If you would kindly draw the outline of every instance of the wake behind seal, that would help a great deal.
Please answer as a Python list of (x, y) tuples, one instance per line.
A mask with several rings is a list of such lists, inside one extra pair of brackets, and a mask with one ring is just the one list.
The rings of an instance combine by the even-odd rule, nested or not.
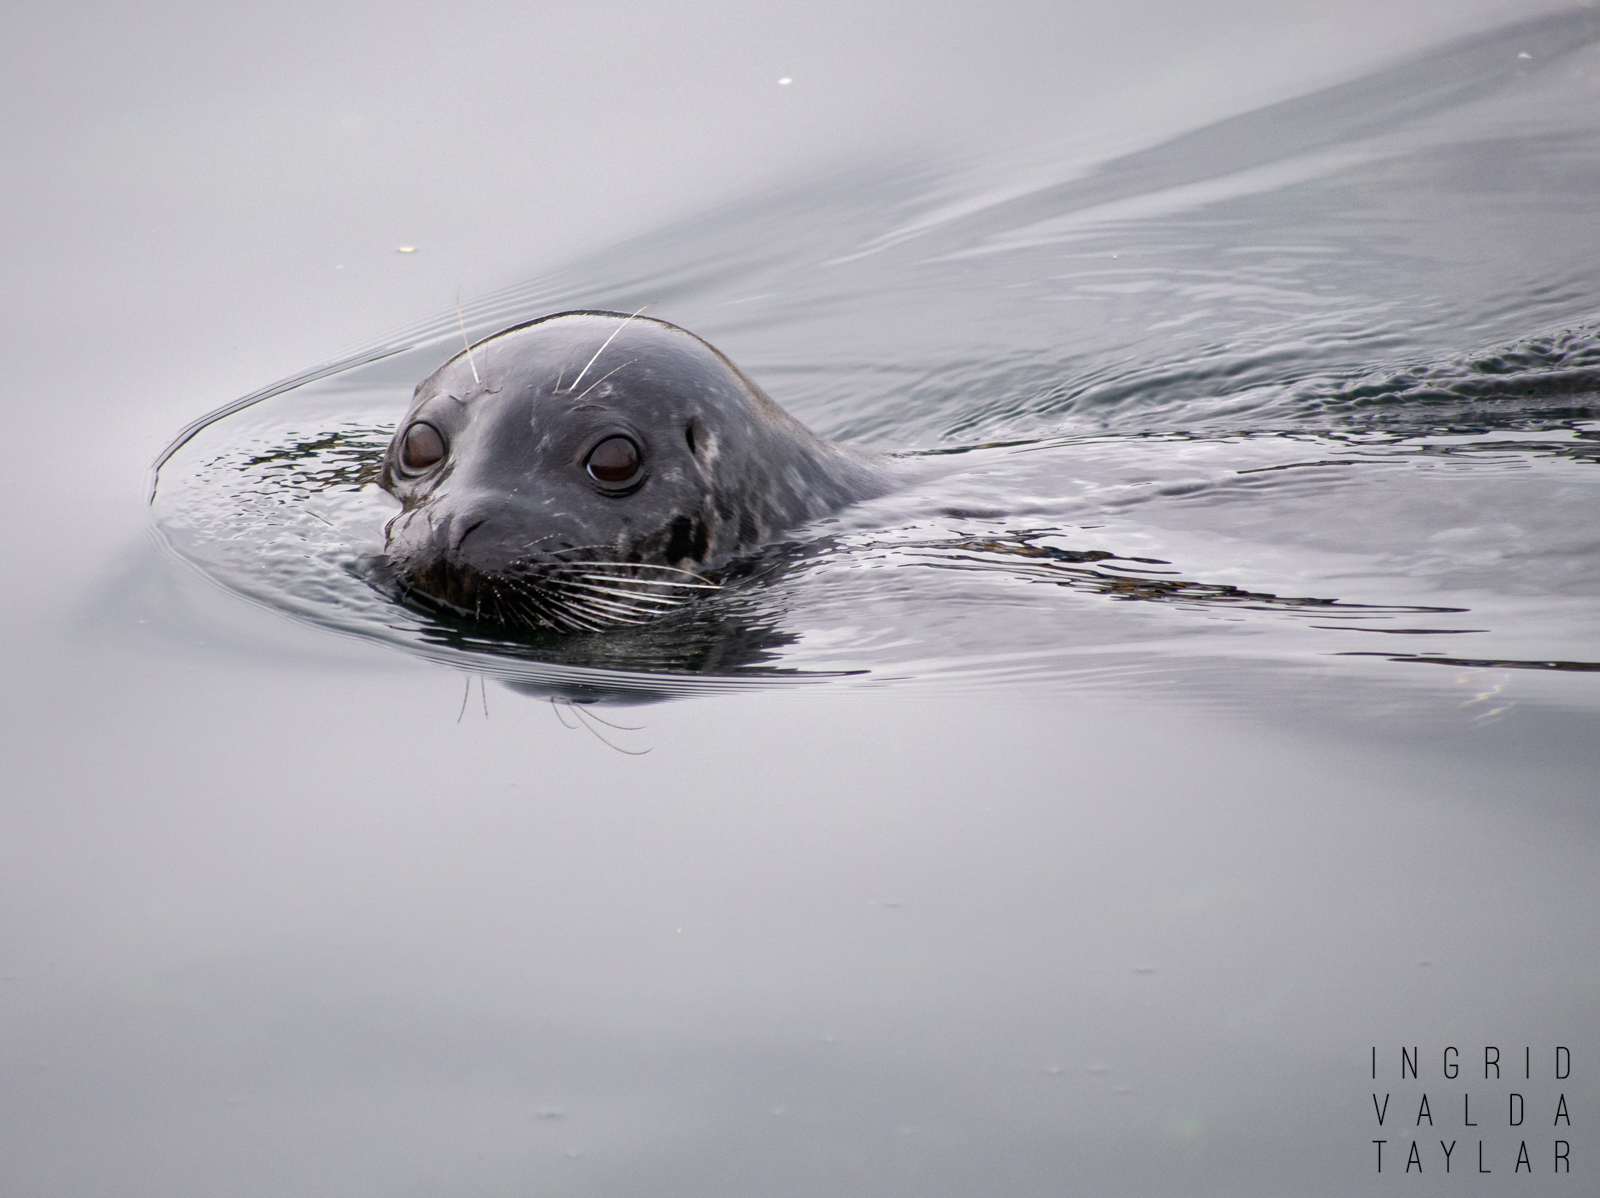
[(795, 420), (710, 344), (665, 320), (586, 310), (556, 314), (505, 330), (458, 354), (421, 383), (385, 455), (379, 483), (403, 504), (386, 529), (386, 557), (402, 592), (468, 617), (518, 627), (573, 632), (639, 622), (712, 588), (706, 574), (796, 526), (895, 487), (891, 462), (824, 441)]

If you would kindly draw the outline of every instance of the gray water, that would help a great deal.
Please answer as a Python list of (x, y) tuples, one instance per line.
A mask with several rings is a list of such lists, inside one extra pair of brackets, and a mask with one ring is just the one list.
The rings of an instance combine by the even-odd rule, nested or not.
[[(113, 13), (32, 19), (7, 81), (15, 282), (9, 294), (12, 555), (0, 918), (0, 1189), (7, 1194), (1131, 1193), (1586, 1192), (1594, 1175), (1596, 714), (1599, 707), (1600, 15), (1564, 5), (1235, 6), (1209, 8), (739, 12), (606, 9), (252, 18), (171, 7), (125, 29)], [(647, 308), (712, 340), (814, 430), (920, 463), (918, 484), (796, 532), (692, 609), (639, 631), (529, 641), (450, 626), (395, 605), (364, 568), (393, 509), (372, 470), (415, 382), (459, 348), (455, 289), (471, 336), (562, 307)]]

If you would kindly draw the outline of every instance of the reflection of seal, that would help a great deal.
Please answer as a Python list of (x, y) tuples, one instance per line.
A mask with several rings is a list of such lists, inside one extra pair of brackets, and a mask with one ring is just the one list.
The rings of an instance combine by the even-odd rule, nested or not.
[(573, 631), (639, 621), (709, 586), (703, 574), (792, 527), (891, 488), (887, 463), (822, 441), (782, 410), (713, 347), (686, 331), (663, 321), (604, 312), (561, 313), (504, 331), (459, 354), (422, 383), (385, 456), (380, 484), (404, 505), (387, 529), (387, 554), (403, 587), (462, 613), (510, 624)]

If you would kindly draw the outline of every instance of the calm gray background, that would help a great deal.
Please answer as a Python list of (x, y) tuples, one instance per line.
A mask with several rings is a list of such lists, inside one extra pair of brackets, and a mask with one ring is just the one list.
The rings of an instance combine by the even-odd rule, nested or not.
[(10, 13), (0, 61), (5, 365), (4, 801), (0, 801), (0, 1191), (7, 1195), (1373, 1193), (1368, 1048), (1496, 1044), (1578, 1048), (1574, 1144), (1593, 1155), (1596, 934), (1593, 685), (1583, 676), (1461, 681), (1464, 703), (1490, 685), (1523, 695), (1527, 714), (1480, 727), (1464, 717), (1419, 731), (1197, 696), (1055, 686), (820, 688), (684, 700), (631, 712), (630, 758), (493, 682), (461, 712), (462, 674), (257, 610), (157, 554), (147, 534), (149, 465), (179, 426), (236, 396), (508, 283), (771, 186), (884, 160), (926, 162), (1016, 188), (1382, 67), (1456, 37), (1571, 6), (1495, 2), (1165, 3), (1106, 5), (543, 5), (34, 7)]

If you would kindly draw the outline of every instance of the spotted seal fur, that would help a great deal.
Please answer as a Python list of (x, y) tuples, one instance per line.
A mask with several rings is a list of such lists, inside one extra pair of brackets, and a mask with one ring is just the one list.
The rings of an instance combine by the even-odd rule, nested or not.
[(403, 591), (464, 615), (510, 625), (573, 632), (642, 621), (714, 585), (710, 573), (794, 527), (893, 488), (895, 471), (889, 460), (826, 442), (795, 420), (710, 344), (666, 321), (603, 311), (562, 312), (507, 329), (456, 355), (421, 383), (385, 454), (380, 482), (403, 506), (386, 528), (386, 557)]

